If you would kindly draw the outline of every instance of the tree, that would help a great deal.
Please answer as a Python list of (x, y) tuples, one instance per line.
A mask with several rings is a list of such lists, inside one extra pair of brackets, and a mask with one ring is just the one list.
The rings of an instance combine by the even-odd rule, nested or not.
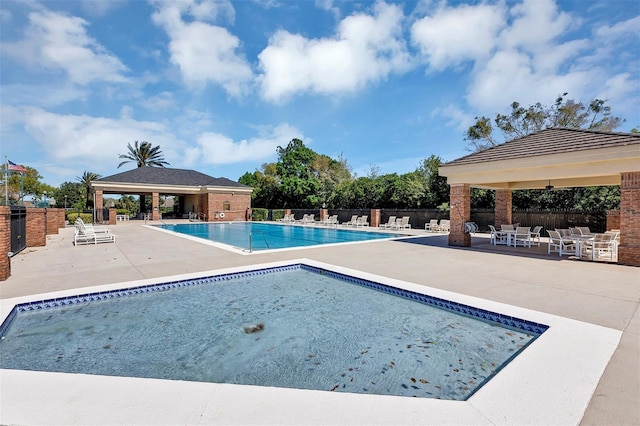
[(480, 151), (499, 144), (493, 136), (494, 130), (501, 130), (505, 140), (512, 140), (547, 128), (554, 127), (595, 130), (602, 131), (611, 131), (623, 124), (625, 120), (611, 115), (611, 108), (607, 105), (605, 100), (595, 99), (587, 105), (570, 99), (565, 99), (567, 92), (557, 97), (553, 106), (548, 107), (538, 103), (525, 108), (517, 102), (511, 103), (511, 112), (507, 115), (498, 113), (494, 120), (495, 126), (486, 116), (476, 117), (476, 122), (465, 132), (465, 138), (468, 142), (470, 151)]
[[(129, 153), (119, 155), (119, 159), (127, 159), (118, 165), (118, 168), (127, 163), (131, 162), (135, 162), (138, 168), (143, 167), (163, 167), (170, 164), (165, 161), (161, 151), (160, 146), (152, 146), (150, 142), (144, 141), (139, 144), (139, 142), (135, 140), (133, 148), (130, 143), (127, 145)], [(145, 213), (146, 209), (145, 195), (140, 195), (140, 211)]]
[(76, 177), (76, 179), (82, 186), (84, 194), (86, 198), (85, 206), (88, 207), (93, 206), (93, 198), (92, 200), (93, 191), (92, 184), (91, 186), (92, 181), (99, 179), (101, 176), (93, 172), (85, 171), (82, 176)]
[(449, 201), (449, 186), (446, 177), (439, 176), (439, 166), (444, 162), (441, 158), (432, 154), (430, 157), (424, 159), (418, 168), (417, 171), (425, 176), (426, 182), (426, 198), (424, 207), (433, 208), (441, 205)]
[(161, 151), (160, 146), (152, 146), (150, 142), (144, 141), (140, 143), (136, 140), (133, 147), (129, 142), (128, 147), (128, 154), (120, 154), (119, 159), (126, 159), (126, 161), (121, 162), (118, 166), (118, 168), (127, 163), (131, 162), (135, 162), (138, 167), (163, 167), (170, 164), (165, 161)]
[(280, 179), (280, 189), (283, 203), (282, 207), (319, 207), (322, 201), (321, 197), (318, 193), (320, 186), (319, 182), (312, 173), (312, 167), (318, 154), (306, 147), (301, 139), (292, 139), (285, 148), (278, 146), (277, 150), (279, 158), (276, 164), (276, 172)]
[[(14, 204), (20, 200), (21, 196), (31, 196), (35, 199), (42, 199), (44, 193), (50, 194), (56, 189), (40, 181), (42, 177), (36, 169), (29, 166), (23, 166), (27, 171), (27, 173), (22, 173), (12, 172), (8, 175), (6, 192), (9, 199), (7, 200), (9, 204)], [(4, 198), (4, 186), (3, 188), (3, 192), (0, 196)]]
[(53, 190), (52, 196), (56, 201), (56, 207), (61, 208), (68, 207), (66, 208), (83, 209), (85, 206), (85, 188), (81, 183), (75, 182), (64, 182), (58, 188)]

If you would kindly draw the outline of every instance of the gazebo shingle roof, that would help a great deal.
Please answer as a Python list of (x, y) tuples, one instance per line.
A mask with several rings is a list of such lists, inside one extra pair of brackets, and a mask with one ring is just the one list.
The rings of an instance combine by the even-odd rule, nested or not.
[(482, 151), (465, 156), (444, 164), (442, 166), (451, 166), (512, 159), (545, 155), (625, 145), (640, 144), (640, 133), (624, 133), (604, 132), (578, 129), (550, 128), (509, 141)]
[(214, 186), (225, 187), (250, 188), (247, 186), (226, 178), (217, 178), (192, 170), (179, 169), (159, 167), (140, 167), (135, 169), (117, 174), (97, 179), (96, 182), (138, 183), (139, 184), (162, 185), (199, 186)]

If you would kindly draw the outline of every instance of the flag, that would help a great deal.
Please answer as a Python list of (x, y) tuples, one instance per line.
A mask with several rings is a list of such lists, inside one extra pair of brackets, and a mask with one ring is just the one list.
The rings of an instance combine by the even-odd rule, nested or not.
[(20, 172), (18, 173), (28, 173), (27, 169), (8, 160), (7, 159), (8, 169), (8, 170)]

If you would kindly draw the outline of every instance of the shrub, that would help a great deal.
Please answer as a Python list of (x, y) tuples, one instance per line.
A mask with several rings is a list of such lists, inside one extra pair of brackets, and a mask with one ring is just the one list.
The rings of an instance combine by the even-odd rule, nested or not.
[(74, 224), (79, 215), (83, 222), (87, 223), (91, 223), (93, 222), (93, 218), (92, 214), (88, 213), (82, 213), (78, 214), (77, 212), (70, 212), (66, 214), (67, 220), (69, 223)]
[(255, 221), (266, 221), (268, 218), (268, 209), (260, 208), (253, 208), (252, 211), (252, 220)]
[(272, 220), (278, 220), (284, 218), (285, 212), (285, 210), (283, 209), (273, 209), (272, 212)]

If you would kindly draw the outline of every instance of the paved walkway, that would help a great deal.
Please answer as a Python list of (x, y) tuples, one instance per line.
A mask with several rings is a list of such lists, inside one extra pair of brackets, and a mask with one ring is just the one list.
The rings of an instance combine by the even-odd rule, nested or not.
[(640, 336), (640, 269), (612, 264), (586, 262), (546, 255), (546, 243), (540, 248), (511, 248), (490, 246), (487, 236), (474, 236), (471, 248), (452, 248), (447, 246), (447, 236), (413, 231), (420, 238), (398, 241), (384, 241), (247, 255), (238, 254), (146, 228), (139, 221), (119, 222), (111, 227), (118, 236), (116, 243), (74, 247), (72, 243), (73, 229), (61, 229), (59, 235), (47, 236), (47, 246), (27, 249), (12, 259), (12, 277), (0, 284), (0, 299), (84, 287), (291, 259), (306, 258), (388, 277), (535, 310), (623, 331), (621, 341), (599, 383), (582, 420), (582, 425), (640, 425)]

